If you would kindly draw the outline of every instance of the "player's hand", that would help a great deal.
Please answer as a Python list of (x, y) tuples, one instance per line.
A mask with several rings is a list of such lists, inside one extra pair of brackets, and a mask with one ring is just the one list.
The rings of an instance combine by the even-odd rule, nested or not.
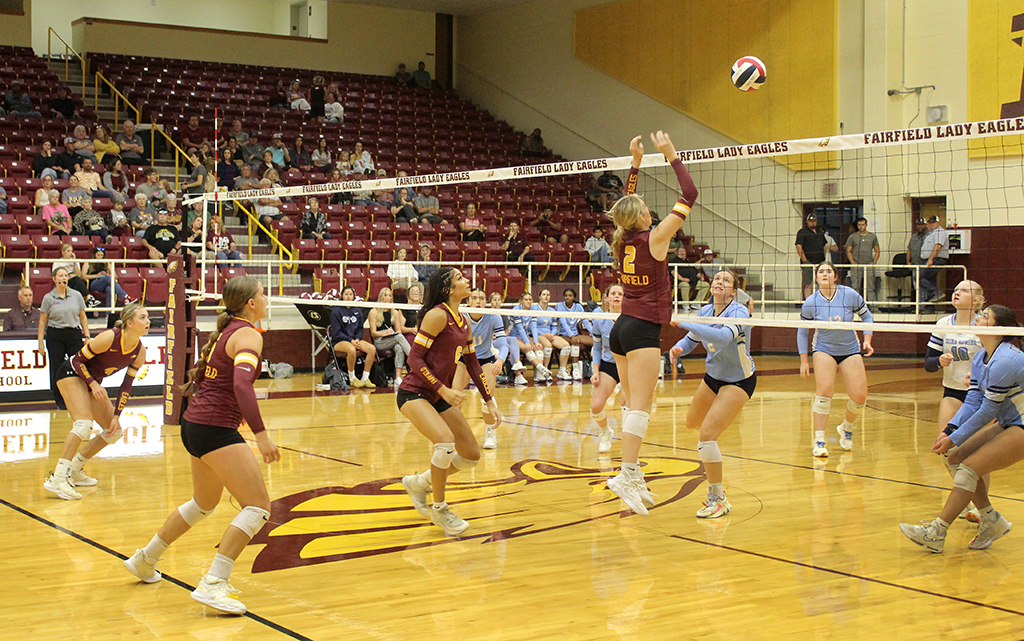
[(644, 154), (644, 149), (643, 144), (641, 141), (641, 136), (638, 135), (631, 140), (630, 145), (630, 150), (633, 157), (632, 167), (639, 168)]
[(268, 432), (264, 430), (255, 435), (258, 448), (262, 456), (265, 463), (271, 463), (280, 460), (280, 452), (277, 446), (271, 439)]
[(932, 446), (931, 451), (936, 454), (945, 455), (954, 445), (950, 437), (942, 433), (936, 440)]
[(498, 407), (496, 399), (493, 397), (488, 401), (488, 405), (491, 411), (491, 414), (494, 420), (492, 427), (494, 429), (500, 426), (503, 420), (503, 416)]
[(114, 416), (112, 419), (110, 424), (107, 429), (103, 431), (102, 435), (108, 438), (112, 436), (119, 431), (120, 427), (119, 420), (119, 416)]
[(504, 365), (504, 361), (496, 361), (492, 365), (492, 372), (494, 376), (498, 375), (502, 372)]
[(90, 384), (90, 391), (93, 398), (100, 401), (105, 400), (108, 398), (106, 390), (98, 383), (94, 382)]
[(674, 346), (669, 350), (670, 360), (674, 362), (683, 352), (682, 348)]
[(594, 384), (595, 386), (599, 384), (600, 377), (599, 376), (600, 372), (596, 370), (595, 370), (590, 380), (593, 386)]
[(947, 353), (940, 356), (939, 362), (942, 367), (949, 367), (952, 363), (954, 359), (952, 354)]
[(807, 362), (802, 362), (800, 368), (800, 375), (803, 380), (809, 377), (810, 371), (810, 364)]
[(445, 386), (439, 390), (439, 394), (443, 400), (454, 407), (459, 406), (465, 401), (465, 393), (461, 391), (457, 391)]
[(874, 352), (873, 348), (871, 344), (871, 340), (870, 336), (865, 336), (863, 343), (863, 357), (868, 357), (872, 356)]
[(677, 158), (676, 150), (669, 136), (661, 130), (651, 134), (651, 139), (658, 151), (662, 153), (667, 161), (670, 162)]

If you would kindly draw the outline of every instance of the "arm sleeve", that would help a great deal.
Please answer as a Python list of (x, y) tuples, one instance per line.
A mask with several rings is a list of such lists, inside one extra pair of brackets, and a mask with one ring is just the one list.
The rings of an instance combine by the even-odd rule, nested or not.
[(496, 343), (499, 349), (499, 353), (497, 359), (501, 363), (507, 358), (509, 351), (506, 332), (501, 318), (496, 316), (492, 316), (495, 327), (492, 334), (492, 343)]
[[(425, 361), (425, 355), (433, 344), (436, 337), (423, 331), (421, 326), (421, 329), (414, 339), (408, 359), (409, 373), (417, 377), (435, 391), (438, 391), (443, 385), (436, 375), (431, 372)], [(479, 370), (479, 364), (477, 361), (477, 367)]]
[[(687, 213), (695, 203), (698, 195), (698, 191), (687, 169), (680, 159), (676, 158), (670, 163), (675, 173), (681, 189), (682, 195), (676, 205), (673, 209), (673, 213), (677, 213), (677, 209), (684, 208)], [(686, 214), (683, 214), (684, 219)]]
[(627, 179), (625, 187), (625, 195), (633, 195), (636, 191), (638, 180), (639, 169), (631, 167)]
[(260, 374), (260, 363), (259, 354), (250, 349), (245, 349), (238, 352), (234, 358), (233, 389), (240, 409), (244, 419), (254, 434), (264, 431), (265, 427), (260, 413), (253, 384)]
[(807, 328), (799, 328), (797, 332), (797, 340), (798, 352), (801, 354), (807, 354), (809, 347), (809, 336), (810, 330)]
[(467, 351), (463, 355), (463, 361), (469, 374), (471, 379), (479, 390), (485, 402), (490, 401), (493, 396), (491, 391), (487, 385), (486, 380), (482, 375), (482, 369), (471, 342), (467, 346)]
[(92, 359), (95, 355), (91, 350), (87, 342), (71, 359), (71, 365), (74, 371), (89, 385), (96, 381), (89, 372), (86, 366), (87, 361)]
[(599, 370), (601, 360), (602, 360), (604, 338), (600, 332), (594, 332), (592, 335), (594, 342), (594, 344), (591, 349), (593, 369), (595, 373)]
[(535, 344), (540, 342), (540, 335), (539, 337), (537, 318), (535, 317), (529, 317), (529, 336), (532, 336), (533, 342)]
[(114, 415), (119, 417), (128, 402), (134, 382), (139, 370), (133, 365), (129, 365), (119, 390), (117, 401), (114, 410)]
[(685, 328), (695, 337), (700, 341), (717, 342), (724, 343), (732, 340), (739, 335), (738, 327), (734, 325), (710, 325), (691, 323), (679, 323), (679, 326)]
[(682, 350), (682, 355), (688, 354), (694, 350), (699, 343), (696, 341), (688, 334), (678, 341), (674, 346), (674, 347)]
[(935, 372), (939, 370), (940, 366), (940, 356), (942, 355), (940, 351), (936, 351), (930, 342), (929, 344), (924, 362), (924, 369), (928, 372)]

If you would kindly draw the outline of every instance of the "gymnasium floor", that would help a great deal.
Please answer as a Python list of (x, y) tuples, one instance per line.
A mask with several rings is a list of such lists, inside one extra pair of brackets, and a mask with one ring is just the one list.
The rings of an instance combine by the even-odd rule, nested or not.
[[(425, 468), (428, 444), (397, 412), (392, 392), (315, 393), (312, 375), (256, 384), (268, 393), (260, 408), (284, 457), (264, 470), (274, 507), (271, 523), (242, 555), (231, 580), (251, 614), (240, 618), (218, 614), (189, 599), (189, 592), (210, 562), (222, 532), (238, 510), (226, 497), (213, 515), (172, 547), (160, 564), (166, 580), (156, 585), (140, 584), (121, 567), (122, 558), (147, 542), (169, 512), (191, 495), (188, 460), (175, 427), (161, 431), (159, 405), (132, 404), (128, 438), (85, 469), (101, 481), (78, 502), (61, 501), (41, 488), (71, 423), (67, 416), (27, 406), (0, 406), (4, 445), (0, 477), (3, 626), (0, 639), (459, 639), (1005, 639), (1024, 635), (1024, 581), (1011, 570), (1024, 562), (1015, 532), (981, 552), (966, 549), (975, 527), (960, 521), (951, 528), (944, 555), (932, 555), (903, 538), (896, 525), (935, 516), (950, 482), (938, 458), (929, 453), (941, 383), (915, 360), (868, 359), (871, 395), (851, 453), (843, 453), (830, 435), (831, 458), (821, 464), (810, 457), (809, 413), (813, 382), (799, 379), (796, 357), (759, 357), (757, 393), (720, 441), (732, 514), (709, 522), (693, 517), (707, 490), (696, 452), (696, 434), (686, 431), (684, 417), (704, 363), (687, 359), (687, 376), (662, 382), (643, 454), (649, 486), (659, 502), (647, 518), (629, 514), (603, 484), (617, 464), (618, 440), (609, 458), (597, 456), (596, 427), (589, 420), (590, 384), (499, 389), (498, 398), (505, 417), (496, 451), (488, 451), (472, 474), (459, 475), (449, 498), (472, 526), (462, 538), (449, 540), (411, 509), (399, 477)], [(1024, 519), (1020, 469), (995, 474), (992, 501), (1012, 522)], [(482, 437), (477, 396), (464, 406)]]

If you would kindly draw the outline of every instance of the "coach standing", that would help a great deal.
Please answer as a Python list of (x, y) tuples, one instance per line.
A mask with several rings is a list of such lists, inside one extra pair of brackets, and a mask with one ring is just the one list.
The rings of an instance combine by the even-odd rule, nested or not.
[(938, 288), (937, 281), (939, 270), (933, 267), (948, 264), (949, 246), (947, 231), (940, 226), (938, 216), (932, 215), (927, 221), (928, 232), (922, 244), (921, 251), (921, 257), (926, 268), (921, 270), (921, 283), (919, 295), (919, 302), (935, 302), (941, 300), (944, 295)]
[(53, 279), (56, 287), (44, 296), (41, 306), (41, 312), (38, 327), (39, 352), (46, 350), (49, 365), (51, 386), (58, 409), (66, 409), (66, 405), (56, 385), (56, 377), (58, 370), (65, 360), (78, 352), (83, 347), (83, 340), (89, 340), (88, 323), (85, 300), (79, 292), (68, 287), (68, 273), (66, 267), (59, 267), (54, 270)]

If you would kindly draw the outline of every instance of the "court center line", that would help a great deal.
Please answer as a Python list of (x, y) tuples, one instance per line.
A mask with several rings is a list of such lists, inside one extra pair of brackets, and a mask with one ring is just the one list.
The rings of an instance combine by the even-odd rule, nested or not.
[[(84, 543), (121, 560), (127, 560), (127, 556), (101, 543), (63, 527), (4, 499), (0, 497), (0, 503), (12, 510)], [(263, 617), (247, 611), (243, 616), (249, 618), (289, 637), (302, 641), (312, 641), (312, 639)], [(163, 578), (173, 584), (190, 592), (196, 587), (189, 584), (161, 571)]]

